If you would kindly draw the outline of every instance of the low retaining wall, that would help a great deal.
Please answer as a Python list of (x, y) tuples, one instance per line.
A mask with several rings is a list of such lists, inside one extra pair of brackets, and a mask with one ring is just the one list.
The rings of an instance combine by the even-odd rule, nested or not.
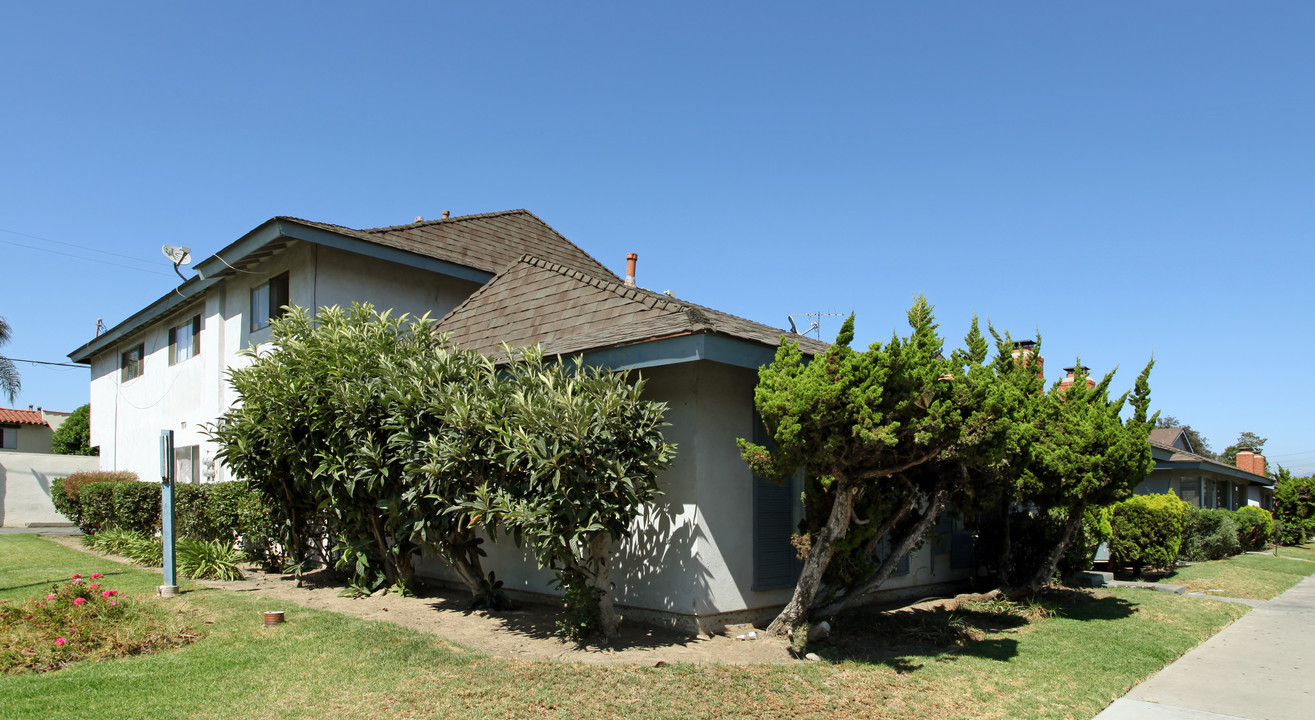
[(50, 499), (50, 485), (54, 480), (79, 472), (100, 470), (100, 457), (4, 451), (0, 451), (0, 527), (24, 527), (34, 524), (68, 524), (68, 520), (58, 513)]

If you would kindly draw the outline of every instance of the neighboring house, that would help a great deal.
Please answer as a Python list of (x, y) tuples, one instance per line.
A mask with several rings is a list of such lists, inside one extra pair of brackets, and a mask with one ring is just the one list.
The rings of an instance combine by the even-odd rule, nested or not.
[(51, 411), (38, 407), (29, 406), (28, 410), (0, 408), (0, 450), (8, 450), (17, 452), (50, 453), (52, 435), (72, 413), (66, 412)]
[(67, 520), (56, 512), (50, 498), (50, 482), (78, 471), (96, 470), (99, 460), (94, 457), (59, 455), (50, 453), (52, 433), (67, 419), (70, 413), (47, 411), (41, 408), (24, 410), (0, 408), (0, 526), (17, 527), (39, 524), (66, 524)]
[[(800, 480), (783, 487), (755, 477), (738, 454), (737, 437), (766, 441), (752, 403), (758, 368), (771, 362), (781, 337), (789, 335), (808, 356), (825, 351), (824, 343), (527, 254), (483, 287), (437, 324), (460, 347), (500, 357), (503, 343), (519, 348), (538, 343), (549, 356), (583, 356), (587, 364), (634, 371), (646, 381), (646, 396), (668, 404), (666, 438), (679, 447), (673, 466), (658, 477), (663, 493), (640, 524), (637, 534), (620, 547), (613, 574), (616, 600), (628, 617), (641, 617), (690, 630), (713, 631), (729, 622), (769, 620), (789, 598), (801, 566), (789, 539), (802, 516)], [(970, 562), (953, 562), (948, 522), (937, 539), (915, 552), (903, 570), (887, 584), (889, 594), (932, 594), (927, 587), (967, 578)], [(491, 567), (510, 590), (548, 593), (551, 576), (505, 539), (488, 548)], [(435, 562), (421, 571), (444, 575)]]
[(134, 471), (143, 479), (160, 478), (159, 441), (161, 430), (174, 430), (175, 476), (184, 482), (230, 479), (226, 469), (215, 465), (213, 448), (204, 436), (203, 425), (214, 421), (236, 401), (225, 372), (240, 362), (239, 351), (270, 339), (269, 322), (286, 303), (312, 309), (367, 301), (382, 309), (441, 317), (526, 252), (611, 278), (616, 276), (527, 210), (514, 210), (361, 230), (285, 217), (272, 218), (195, 267), (196, 275), (168, 294), (71, 353), (69, 358), (91, 366), (91, 444), (100, 448), (101, 469)]
[(1166, 493), (1171, 490), (1194, 507), (1211, 509), (1220, 508), (1234, 510), (1251, 504), (1272, 511), (1274, 481), (1265, 475), (1263, 456), (1245, 451), (1238, 454), (1237, 467), (1197, 454), (1183, 428), (1157, 428), (1152, 431), (1149, 439), (1155, 464), (1154, 469), (1135, 489), (1136, 494)]

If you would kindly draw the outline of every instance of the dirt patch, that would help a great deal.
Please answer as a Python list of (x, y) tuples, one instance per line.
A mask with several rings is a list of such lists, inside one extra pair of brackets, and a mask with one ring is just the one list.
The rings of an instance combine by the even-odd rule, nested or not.
[[(245, 580), (232, 582), (198, 581), (202, 585), (248, 594), (260, 598), (265, 610), (284, 610), (289, 622), (295, 622), (295, 610), (289, 604), (395, 624), (437, 636), (472, 649), (500, 656), (530, 660), (551, 659), (569, 663), (654, 665), (658, 663), (731, 664), (766, 664), (799, 662), (790, 656), (785, 640), (767, 637), (760, 631), (756, 640), (742, 640), (720, 635), (709, 638), (689, 635), (623, 620), (619, 636), (604, 644), (579, 644), (563, 641), (555, 635), (556, 622), (564, 616), (558, 606), (525, 602), (514, 611), (465, 611), (469, 594), (426, 586), (417, 598), (389, 595), (354, 598), (341, 596), (343, 586), (322, 572), (307, 574), (301, 587), (290, 577), (247, 570)], [(63, 545), (130, 565), (124, 558), (98, 553), (82, 545), (80, 536), (48, 538)]]

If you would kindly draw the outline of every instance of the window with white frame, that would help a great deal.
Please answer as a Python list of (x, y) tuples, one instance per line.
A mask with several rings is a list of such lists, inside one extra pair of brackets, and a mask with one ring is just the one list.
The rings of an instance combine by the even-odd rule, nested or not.
[(251, 293), (251, 321), (250, 330), (255, 331), (267, 327), (272, 319), (279, 317), (283, 314), (283, 307), (289, 304), (289, 283), (288, 273), (283, 273), (254, 288)]
[(125, 350), (121, 355), (121, 381), (126, 382), (141, 376), (144, 370), (144, 345), (140, 343)]
[(174, 448), (174, 456), (175, 470), (174, 479), (175, 483), (200, 483), (200, 449), (198, 444), (189, 446), (179, 447)]
[(200, 340), (201, 320), (200, 315), (196, 315), (186, 322), (169, 329), (169, 364), (173, 365), (182, 362), (199, 354), (200, 350)]

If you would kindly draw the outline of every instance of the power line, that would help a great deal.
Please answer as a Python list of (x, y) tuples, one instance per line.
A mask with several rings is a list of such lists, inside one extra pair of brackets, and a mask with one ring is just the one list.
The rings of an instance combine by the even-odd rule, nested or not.
[[(109, 265), (136, 271), (167, 276), (168, 274), (164, 272), (137, 267), (122, 264), (109, 261), (72, 254), (2, 239), (0, 239), (0, 243), (17, 246), (86, 261)], [(147, 262), (142, 260), (138, 260), (138, 262)]]
[(29, 360), (14, 358), (8, 358), (0, 357), (0, 359), (5, 359), (14, 362), (20, 362), (33, 364), (87, 369), (89, 366), (81, 364), (67, 363), (44, 361)]
[(0, 228), (0, 232), (6, 233), (40, 241), (54, 243), (105, 254), (130, 260), (149, 264), (152, 262), (135, 256), (131, 256), (113, 252), (90, 246), (81, 245), (74, 243), (52, 239)]

